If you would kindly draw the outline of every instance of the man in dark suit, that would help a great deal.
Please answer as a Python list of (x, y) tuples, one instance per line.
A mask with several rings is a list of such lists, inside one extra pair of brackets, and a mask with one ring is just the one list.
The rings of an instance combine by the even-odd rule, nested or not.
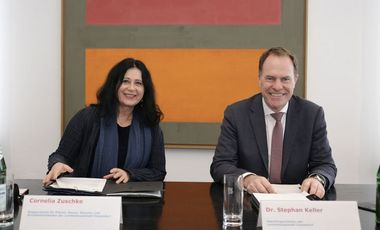
[[(287, 50), (280, 47), (270, 49), (263, 53), (259, 61), (259, 81), (261, 93), (228, 106), (225, 111), (219, 139), (210, 169), (213, 179), (218, 182), (223, 182), (223, 174), (242, 174), (244, 178), (244, 187), (249, 192), (274, 193), (271, 183), (296, 184), (302, 184), (301, 189), (322, 198), (326, 190), (333, 186), (337, 171), (331, 152), (330, 146), (327, 137), (326, 124), (322, 107), (293, 95), (294, 88), (298, 78), (296, 57)], [(282, 114), (276, 123), (274, 113)], [(282, 144), (271, 145), (278, 142), (279, 137)], [(275, 125), (282, 129), (274, 129)], [(276, 132), (278, 137), (273, 137)]]

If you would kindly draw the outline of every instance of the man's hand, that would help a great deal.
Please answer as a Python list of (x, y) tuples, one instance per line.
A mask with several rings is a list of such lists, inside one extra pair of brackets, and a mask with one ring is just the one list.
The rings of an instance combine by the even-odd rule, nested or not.
[(120, 182), (127, 183), (129, 181), (129, 177), (128, 173), (124, 170), (119, 168), (114, 168), (110, 170), (110, 174), (104, 176), (103, 178), (108, 179), (115, 179), (117, 184), (122, 183)]
[(243, 183), (244, 187), (248, 192), (249, 193), (273, 193), (275, 192), (272, 187), (272, 186), (268, 180), (264, 177), (256, 175), (250, 175), (245, 177)]
[(322, 199), (323, 198), (325, 194), (325, 190), (323, 185), (315, 178), (311, 177), (307, 177), (303, 182), (301, 187), (301, 191), (305, 191), (309, 193), (310, 194), (314, 194), (320, 198)]
[(44, 186), (48, 185), (58, 178), (59, 175), (66, 172), (72, 173), (74, 170), (69, 166), (63, 163), (58, 162), (56, 163), (55, 163), (49, 172), (44, 178), (43, 180), (43, 184)]

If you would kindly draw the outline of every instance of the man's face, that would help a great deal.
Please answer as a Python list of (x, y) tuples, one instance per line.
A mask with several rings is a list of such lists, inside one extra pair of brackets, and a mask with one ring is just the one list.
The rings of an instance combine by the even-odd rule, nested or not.
[(297, 76), (295, 76), (294, 69), (291, 59), (287, 56), (281, 56), (269, 55), (263, 65), (261, 74), (259, 77), (259, 81), (261, 92), (267, 105), (275, 112), (279, 112), (286, 104), (290, 99), (293, 94), (295, 85), (297, 80)]

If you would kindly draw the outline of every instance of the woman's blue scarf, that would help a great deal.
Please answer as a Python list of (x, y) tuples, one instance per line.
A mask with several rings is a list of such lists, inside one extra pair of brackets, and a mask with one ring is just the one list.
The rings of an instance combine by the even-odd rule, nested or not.
[[(111, 169), (117, 167), (118, 157), (118, 133), (116, 115), (111, 118), (101, 118), (100, 123), (100, 130), (99, 137), (95, 152), (91, 174), (91, 177), (100, 178), (108, 174)], [(152, 130), (144, 124), (141, 117), (138, 112), (134, 111), (133, 114), (133, 118), (129, 135), (127, 155), (124, 165), (124, 169), (133, 169), (146, 167), (150, 158), (152, 139)]]

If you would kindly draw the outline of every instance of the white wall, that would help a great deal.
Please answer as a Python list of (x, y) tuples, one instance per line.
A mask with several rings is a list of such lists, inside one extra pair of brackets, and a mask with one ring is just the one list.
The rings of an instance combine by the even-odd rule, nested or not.
[(3, 143), (7, 150), (6, 154), (11, 153), (11, 158), (7, 159), (7, 164), (12, 167), (16, 178), (41, 178), (46, 171), (47, 159), (48, 155), (57, 145), (60, 137), (61, 91), (60, 84), (61, 64), (61, 34), (60, 30), (61, 20), (61, 0), (1, 0), (2, 4), (7, 3), (7, 19), (3, 22), (11, 27), (9, 32), (1, 35), (7, 37), (8, 53), (1, 55), (8, 60), (7, 73), (6, 77), (9, 81), (9, 87), (8, 97), (10, 109), (9, 119), (5, 122), (9, 124), (8, 140)]
[(329, 137), (338, 169), (337, 183), (375, 183), (375, 174), (380, 162), (380, 146), (379, 141), (380, 135), (379, 131), (375, 131), (376, 127), (380, 129), (379, 102), (379, 68), (380, 60), (379, 56), (380, 36), (379, 24), (380, 18), (379, 14), (380, 4), (378, 0), (309, 0), (308, 25), (308, 53), (307, 98), (318, 103), (324, 107), (328, 124)]
[(8, 20), (10, 17), (10, 1), (0, 1), (0, 144), (5, 156), (6, 160), (10, 160), (9, 147), (9, 127), (8, 123), (9, 119), (9, 99), (10, 77), (9, 58), (7, 57), (10, 52), (9, 45), (10, 41), (10, 37), (5, 35), (7, 35), (10, 33), (10, 26)]
[(375, 183), (375, 175), (380, 163), (380, 78), (380, 13), (380, 1), (376, 0), (366, 0), (363, 4), (364, 9), (363, 13), (362, 34), (362, 53), (361, 55), (362, 71), (360, 80), (362, 92), (361, 105), (361, 133), (360, 137), (361, 141), (360, 158), (358, 163), (359, 167), (360, 182)]
[[(379, 127), (380, 120), (378, 104), (379, 94), (378, 90), (379, 82), (379, 61), (376, 53), (379, 53), (379, 17), (375, 14), (380, 10), (378, 0), (309, 0), (307, 92), (307, 97), (324, 107), (328, 124), (329, 136), (338, 168), (337, 183), (374, 183), (375, 170), (380, 162), (379, 146), (380, 132), (372, 130), (372, 126)], [(9, 76), (9, 78), (0, 77), (0, 98), (8, 98), (9, 102), (0, 99), (0, 139), (7, 152), (11, 154), (16, 178), (41, 178), (45, 172), (47, 157), (57, 147), (60, 136), (61, 103), (60, 96), (60, 69), (61, 55), (60, 48), (61, 0), (2, 0), (0, 7), (10, 8), (9, 14), (2, 14), (3, 9), (0, 10), (0, 33), (9, 35), (4, 40), (4, 36), (0, 36), (0, 76)], [(207, 150), (189, 150), (169, 149), (167, 153), (167, 169), (168, 173), (166, 181), (210, 181), (209, 168), (212, 159), (213, 151)], [(6, 106), (12, 105), (10, 118), (6, 118)], [(9, 130), (3, 128), (4, 123), (8, 124)], [(2, 64), (5, 58), (10, 65)], [(10, 91), (3, 92), (4, 87)], [(7, 22), (2, 21), (4, 16)]]
[(214, 152), (213, 150), (200, 150), (178, 149), (166, 149), (166, 155), (167, 171), (168, 173), (165, 179), (167, 181), (213, 181), (211, 177), (209, 172), (209, 168), (211, 163)]

